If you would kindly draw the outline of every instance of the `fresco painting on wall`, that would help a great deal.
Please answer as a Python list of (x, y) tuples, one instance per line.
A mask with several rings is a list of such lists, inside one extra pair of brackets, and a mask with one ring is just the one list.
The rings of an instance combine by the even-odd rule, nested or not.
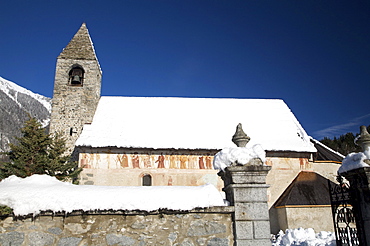
[(105, 152), (107, 153), (80, 153), (80, 161), (79, 165), (84, 168), (101, 169), (111, 169), (134, 168), (155, 168), (178, 169), (213, 169), (213, 156), (207, 155), (208, 156), (198, 155), (166, 155), (162, 153), (160, 155), (140, 154), (136, 152), (132, 154), (128, 154), (124, 153), (120, 154), (111, 153)]

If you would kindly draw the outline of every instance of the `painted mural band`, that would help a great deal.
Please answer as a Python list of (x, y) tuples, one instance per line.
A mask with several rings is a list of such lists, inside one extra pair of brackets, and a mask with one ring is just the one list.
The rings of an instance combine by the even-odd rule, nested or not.
[(101, 169), (106, 169), (139, 168), (178, 169), (213, 169), (213, 156), (209, 155), (166, 155), (162, 154), (158, 155), (142, 154), (135, 153), (131, 154), (97, 153), (81, 153), (79, 158), (80, 162), (80, 167), (86, 168)]

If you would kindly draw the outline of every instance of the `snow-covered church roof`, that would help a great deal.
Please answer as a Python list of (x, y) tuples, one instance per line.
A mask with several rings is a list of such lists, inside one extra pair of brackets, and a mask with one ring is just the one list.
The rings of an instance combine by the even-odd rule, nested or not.
[(249, 144), (261, 144), (265, 150), (272, 151), (317, 152), (307, 134), (283, 100), (275, 99), (237, 99), (215, 98), (179, 98), (157, 97), (109, 97), (105, 96), (100, 99), (93, 121), (90, 125), (85, 125), (82, 133), (76, 143), (76, 146), (106, 147), (148, 148), (161, 149), (220, 149), (234, 146), (231, 140), (238, 123), (242, 123), (244, 131), (252, 138)]

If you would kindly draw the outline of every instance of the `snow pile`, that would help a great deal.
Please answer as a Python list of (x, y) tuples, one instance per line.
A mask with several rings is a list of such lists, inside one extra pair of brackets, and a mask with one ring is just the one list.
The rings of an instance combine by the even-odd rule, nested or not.
[(370, 166), (363, 161), (366, 159), (370, 159), (362, 152), (358, 152), (360, 153), (351, 153), (349, 154), (343, 159), (342, 164), (338, 170), (338, 172), (339, 174), (355, 169), (363, 167), (368, 167)]
[(215, 170), (223, 170), (227, 167), (236, 162), (243, 165), (248, 163), (248, 162), (254, 158), (258, 158), (262, 160), (262, 162), (265, 162), (266, 157), (266, 153), (262, 146), (258, 144), (256, 144), (251, 147), (236, 147), (230, 148), (232, 147), (225, 148), (223, 149), (215, 155), (213, 165)]
[(368, 148), (364, 151), (363, 152), (366, 157), (366, 159), (370, 159), (370, 147)]
[[(361, 147), (366, 149), (363, 150), (363, 152), (366, 157), (366, 159), (370, 159), (370, 146), (366, 147), (367, 146), (363, 146)], [(360, 134), (359, 137), (358, 135), (354, 141), (357, 145), (357, 142), (361, 136)], [(367, 130), (366, 131), (367, 133)]]
[[(338, 171), (339, 174), (355, 169), (357, 169), (363, 167), (369, 167), (370, 162), (370, 147), (369, 143), (370, 139), (370, 135), (367, 130), (366, 125), (365, 127), (364, 125), (360, 127), (360, 135), (357, 136), (354, 141), (356, 145), (360, 145), (363, 150), (363, 152), (357, 153), (351, 153), (347, 155), (343, 161), (341, 166)], [(366, 162), (364, 161), (367, 160)]]
[(301, 228), (297, 229), (287, 229), (285, 233), (280, 231), (275, 242), (272, 243), (272, 246), (288, 246), (292, 245), (299, 246), (336, 246), (335, 233), (323, 231), (316, 234), (312, 228), (305, 229)]
[(93, 210), (137, 210), (152, 211), (160, 209), (185, 210), (190, 210), (199, 207), (225, 206), (222, 196), (219, 192), (213, 185), (195, 186), (152, 186), (138, 187), (133, 186), (129, 187), (117, 186), (96, 186), (72, 185), (74, 184), (58, 181), (56, 178), (45, 175), (34, 175), (26, 178), (21, 178), (14, 176), (5, 179), (0, 182), (0, 204), (12, 207), (15, 215), (39, 214), (42, 211), (50, 210), (54, 212), (71, 212), (74, 210), (82, 210), (86, 211)]

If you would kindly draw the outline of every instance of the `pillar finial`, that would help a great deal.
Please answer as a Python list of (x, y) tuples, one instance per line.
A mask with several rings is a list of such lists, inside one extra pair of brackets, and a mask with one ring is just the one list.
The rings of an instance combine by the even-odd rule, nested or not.
[(244, 132), (242, 128), (242, 124), (240, 123), (239, 123), (236, 128), (236, 131), (232, 138), (233, 143), (234, 143), (239, 147), (245, 147), (248, 142), (250, 141), (250, 137)]
[(356, 144), (360, 145), (361, 146), (363, 151), (365, 152), (366, 151), (370, 148), (370, 135), (368, 131), (367, 130), (366, 126), (362, 125), (364, 126), (360, 126), (360, 134), (358, 138), (356, 140)]

